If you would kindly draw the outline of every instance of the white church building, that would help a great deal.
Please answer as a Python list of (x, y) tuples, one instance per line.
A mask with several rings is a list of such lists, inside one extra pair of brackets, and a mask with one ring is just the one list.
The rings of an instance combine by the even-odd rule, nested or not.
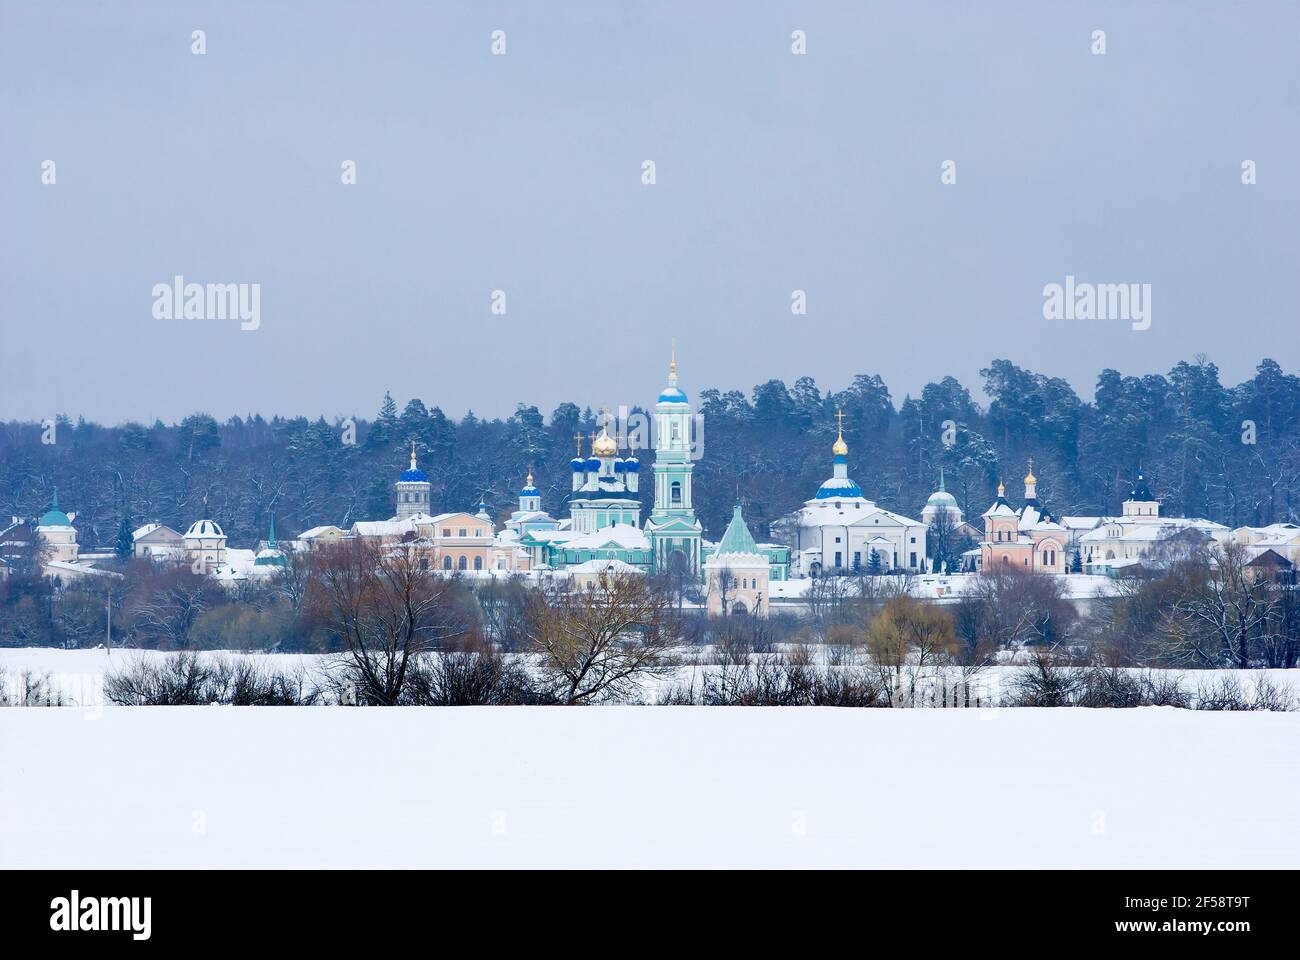
[(926, 523), (883, 509), (865, 497), (862, 490), (847, 474), (847, 447), (842, 434), (843, 413), (838, 413), (840, 428), (833, 450), (833, 474), (801, 508), (777, 522), (776, 526), (791, 545), (791, 576), (806, 577), (835, 573), (907, 571), (921, 572), (926, 560)]

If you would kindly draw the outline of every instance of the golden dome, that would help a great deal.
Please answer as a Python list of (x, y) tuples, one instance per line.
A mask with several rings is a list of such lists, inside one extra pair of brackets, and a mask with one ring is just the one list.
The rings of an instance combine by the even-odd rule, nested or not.
[(837, 440), (833, 446), (833, 453), (838, 456), (847, 455), (848, 450), (847, 445), (843, 438), (842, 431), (844, 415), (842, 410), (837, 410), (836, 417), (838, 421), (838, 436)]
[(1002, 499), (1005, 495), (1005, 491), (1004, 484), (1000, 481), (997, 488), (998, 492), (998, 497)]
[(608, 435), (606, 427), (602, 427), (600, 435), (593, 440), (592, 451), (593, 455), (599, 458), (616, 456), (618, 451), (618, 445), (616, 441)]
[(1028, 472), (1024, 478), (1024, 483), (1028, 484), (1032, 484), (1036, 483), (1036, 478), (1033, 473), (1032, 468), (1032, 458), (1030, 458), (1028, 462)]

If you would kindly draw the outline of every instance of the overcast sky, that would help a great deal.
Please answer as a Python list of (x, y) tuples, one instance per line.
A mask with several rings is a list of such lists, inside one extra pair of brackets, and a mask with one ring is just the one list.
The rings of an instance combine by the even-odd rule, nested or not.
[[(461, 414), (507, 415), (517, 404), (652, 402), (676, 335), (683, 387), (750, 388), (761, 380), (812, 375), (823, 388), (843, 388), (855, 373), (881, 373), (896, 400), (949, 373), (975, 389), (980, 368), (997, 356), (1067, 379), (1087, 398), (1102, 367), (1154, 373), (1203, 351), (1236, 383), (1265, 355), (1294, 371), (1300, 362), (1295, 320), (1300, 254), (1299, 4), (1287, 3), (633, 3), (33, 3), (0, 2), (0, 419), (79, 414), (102, 422), (174, 420), (190, 412), (373, 416), (386, 389)], [(1043, 320), (1043, 288), (1065, 279), (1152, 284), (1152, 328), (1140, 332), (1121, 321)], [(261, 328), (249, 332), (230, 320), (155, 320), (151, 288), (179, 274), (194, 282), (261, 284)], [(793, 290), (807, 291), (807, 317), (790, 314)], [(1241, 184), (1242, 160), (1256, 161), (1258, 184)], [(791, 54), (792, 30), (806, 31), (807, 55)], [(505, 30), (506, 55), (491, 55), (491, 32)], [(343, 161), (357, 162), (357, 185), (341, 184)], [(492, 291), (506, 291), (506, 315), (490, 313)], [(957, 184), (940, 183), (943, 161), (956, 161)], [(1106, 30), (1106, 55), (1091, 53), (1093, 30)], [(191, 53), (193, 30), (206, 31), (206, 55)], [(41, 184), (43, 161), (55, 160), (57, 183)], [(642, 161), (655, 161), (657, 184), (642, 184)]]

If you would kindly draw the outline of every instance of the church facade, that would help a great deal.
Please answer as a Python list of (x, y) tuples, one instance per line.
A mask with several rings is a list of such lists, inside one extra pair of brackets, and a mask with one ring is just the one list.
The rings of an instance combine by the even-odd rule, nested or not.
[(648, 574), (671, 571), (699, 579), (704, 559), (703, 528), (695, 513), (693, 498), (694, 448), (692, 440), (692, 417), (688, 397), (679, 385), (675, 356), (671, 359), (667, 382), (656, 403), (654, 417), (653, 501), (649, 516), (642, 522), (639, 496), (641, 465), (633, 450), (621, 457), (619, 440), (609, 434), (608, 423), (590, 437), (590, 457), (582, 457), (583, 437), (579, 436), (577, 454), (570, 463), (572, 478), (568, 520), (554, 520), (542, 511), (531, 476), (520, 497), (520, 508), (506, 525), (515, 527), (520, 547), (529, 553), (534, 566), (562, 570), (593, 562), (614, 561)]
[(836, 413), (841, 426), (833, 448), (832, 474), (802, 508), (777, 522), (787, 540), (792, 543), (791, 571), (794, 576), (811, 577), (832, 574), (881, 574), (897, 571), (921, 572), (926, 562), (926, 523), (881, 508), (866, 497), (859, 485), (847, 475), (848, 446), (843, 437), (843, 413)]

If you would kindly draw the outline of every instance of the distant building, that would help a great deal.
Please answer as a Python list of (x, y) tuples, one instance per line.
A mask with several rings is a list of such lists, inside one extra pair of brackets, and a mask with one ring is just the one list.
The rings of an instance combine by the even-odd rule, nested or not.
[(833, 448), (833, 473), (801, 509), (778, 521), (777, 526), (784, 529), (792, 542), (791, 573), (804, 577), (835, 573), (886, 572), (897, 570), (920, 571), (926, 555), (926, 523), (878, 507), (847, 474), (847, 446), (842, 433), (843, 413), (837, 413), (841, 426)]
[(1161, 552), (1167, 552), (1171, 543), (1179, 537), (1186, 538), (1185, 548), (1202, 544), (1227, 543), (1234, 535), (1225, 525), (1205, 519), (1161, 517), (1161, 505), (1150, 489), (1143, 470), (1139, 470), (1128, 498), (1123, 503), (1121, 517), (1098, 517), (1096, 526), (1079, 537), (1078, 541), (1085, 572), (1112, 572), (1124, 568), (1114, 562), (1142, 560), (1157, 564), (1162, 561)]
[(1035, 573), (1063, 574), (1067, 572), (1066, 529), (1045, 505), (1038, 500), (1031, 460), (1029, 470), (1024, 479), (1024, 504), (1019, 508), (1012, 508), (1006, 498), (1004, 485), (999, 482), (997, 500), (984, 514), (984, 539), (981, 545), (981, 570), (986, 573), (1008, 570)]
[(136, 529), (132, 534), (133, 546), (133, 555), (137, 558), (146, 558), (156, 561), (169, 561), (183, 558), (185, 549), (183, 536), (175, 530), (161, 523), (148, 523)]
[(708, 612), (715, 615), (733, 615), (750, 614), (763, 617), (768, 616), (769, 577), (770, 563), (768, 557), (758, 546), (744, 521), (740, 504), (736, 504), (729, 524), (716, 549), (704, 563), (704, 572)]
[(215, 573), (217, 569), (225, 565), (227, 560), (226, 536), (220, 525), (216, 521), (206, 518), (194, 522), (182, 537), (186, 558), (196, 572)]

